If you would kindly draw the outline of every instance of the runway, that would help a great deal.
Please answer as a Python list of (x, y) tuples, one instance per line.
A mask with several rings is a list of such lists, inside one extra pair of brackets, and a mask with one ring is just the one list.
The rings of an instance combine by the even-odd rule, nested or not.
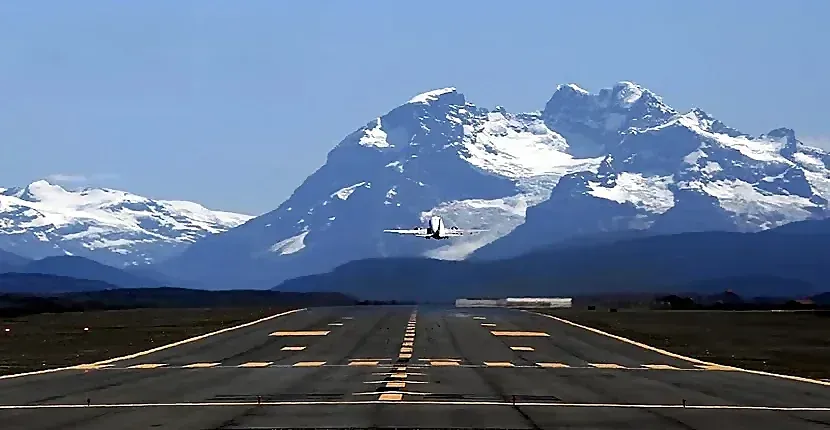
[(225, 429), (274, 428), (488, 428), (519, 429), (548, 428), (608, 429), (830, 429), (830, 386), (763, 375), (692, 362), (533, 313), (503, 309), (467, 309), (391, 306), (310, 308), (146, 354), (85, 367), (0, 380), (0, 427), (7, 429)]

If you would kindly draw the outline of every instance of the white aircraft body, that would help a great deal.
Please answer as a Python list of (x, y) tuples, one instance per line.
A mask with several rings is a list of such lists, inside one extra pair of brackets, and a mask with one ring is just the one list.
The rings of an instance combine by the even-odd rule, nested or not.
[(408, 235), (412, 235), (427, 239), (435, 239), (439, 240), (444, 239), (482, 232), (487, 230), (464, 230), (453, 227), (447, 228), (440, 216), (433, 216), (430, 219), (426, 228), (404, 229), (390, 229), (384, 230), (384, 232)]

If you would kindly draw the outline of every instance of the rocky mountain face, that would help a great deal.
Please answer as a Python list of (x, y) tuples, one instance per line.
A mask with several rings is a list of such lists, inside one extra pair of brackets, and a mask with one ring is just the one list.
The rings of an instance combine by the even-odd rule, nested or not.
[[(326, 271), (353, 259), (421, 255), (440, 259), (505, 258), (572, 237), (635, 229), (671, 232), (712, 230), (757, 231), (800, 220), (827, 217), (830, 192), (830, 154), (801, 144), (790, 129), (777, 129), (761, 136), (750, 136), (729, 127), (699, 109), (681, 113), (664, 103), (658, 95), (632, 82), (621, 82), (593, 94), (573, 84), (559, 86), (541, 112), (512, 113), (499, 106), (491, 110), (474, 105), (453, 87), (424, 93), (357, 129), (331, 150), (324, 165), (315, 172), (278, 208), (229, 231), (199, 240), (181, 255), (159, 266), (169, 274), (228, 288), (273, 286), (285, 279)], [(384, 228), (414, 227), (433, 214), (442, 215), (450, 226), (489, 229), (485, 234), (445, 241), (430, 241), (381, 233)]]

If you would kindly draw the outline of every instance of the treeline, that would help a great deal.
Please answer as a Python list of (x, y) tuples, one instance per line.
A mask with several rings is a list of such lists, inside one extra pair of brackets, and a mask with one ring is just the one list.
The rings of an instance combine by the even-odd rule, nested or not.
[(239, 290), (213, 291), (163, 287), (157, 288), (115, 289), (66, 293), (42, 294), (0, 293), (0, 317), (7, 318), (44, 313), (78, 312), (86, 311), (148, 308), (207, 308), (287, 306), (294, 307), (337, 306), (347, 306), (359, 304), (358, 300), (347, 295), (339, 293), (317, 292), (284, 292), (264, 290)]

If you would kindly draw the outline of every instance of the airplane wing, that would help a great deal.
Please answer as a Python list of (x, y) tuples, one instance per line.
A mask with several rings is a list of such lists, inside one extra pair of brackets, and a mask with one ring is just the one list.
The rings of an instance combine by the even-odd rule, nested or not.
[(387, 233), (404, 234), (420, 236), (426, 236), (426, 229), (386, 229), (382, 231)]
[(448, 236), (460, 236), (474, 234), (489, 231), (485, 229), (464, 229), (452, 228), (445, 231)]

